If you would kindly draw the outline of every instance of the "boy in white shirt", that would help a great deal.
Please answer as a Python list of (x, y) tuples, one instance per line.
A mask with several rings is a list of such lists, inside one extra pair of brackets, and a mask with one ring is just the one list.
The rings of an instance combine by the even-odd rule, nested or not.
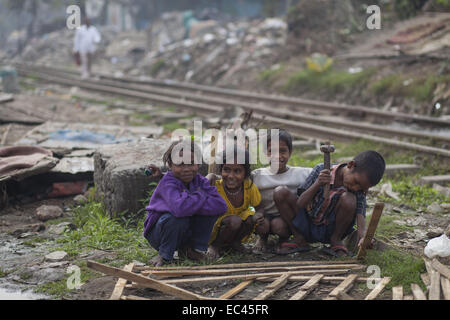
[[(264, 212), (264, 222), (256, 226), (256, 233), (260, 236), (254, 248), (257, 251), (267, 252), (267, 241), (269, 234), (273, 234), (278, 235), (280, 244), (285, 242), (290, 236), (290, 232), (287, 224), (281, 217), (273, 197), (276, 188), (286, 188), (297, 196), (297, 190), (305, 181), (311, 172), (313, 168), (293, 167), (287, 165), (292, 152), (292, 136), (285, 129), (279, 129), (279, 145), (277, 150), (273, 150), (270, 141), (271, 135), (268, 135), (267, 150), (267, 156), (271, 158), (271, 162), (278, 161), (278, 171), (274, 174), (269, 167), (256, 169), (252, 173), (252, 179), (258, 188), (263, 199), (257, 209), (263, 208)], [(277, 154), (278, 150), (278, 157), (274, 159), (272, 156)]]
[(81, 27), (77, 28), (74, 40), (74, 47), (73, 49), (75, 53), (80, 55), (81, 65), (82, 70), (81, 74), (82, 78), (86, 78), (90, 77), (91, 64), (94, 53), (96, 49), (96, 45), (101, 41), (101, 36), (96, 27), (90, 25), (90, 22), (88, 18), (85, 18), (84, 23)]

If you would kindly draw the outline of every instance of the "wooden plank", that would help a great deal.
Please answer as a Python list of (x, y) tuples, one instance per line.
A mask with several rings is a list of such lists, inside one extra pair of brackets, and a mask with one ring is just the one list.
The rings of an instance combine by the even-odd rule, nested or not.
[(133, 295), (129, 295), (127, 296), (121, 296), (121, 300), (136, 300), (138, 301), (143, 300), (148, 301), (152, 299), (137, 296)]
[(318, 286), (320, 281), (324, 278), (324, 274), (316, 274), (301, 287), (300, 287), (298, 292), (292, 296), (289, 300), (302, 300), (314, 289)]
[[(292, 261), (270, 262), (241, 263), (235, 264), (226, 264), (210, 265), (194, 266), (187, 268), (190, 270), (219, 269), (243, 268), (250, 267), (265, 267), (282, 266), (317, 265), (323, 265), (344, 264), (358, 264), (357, 260), (351, 259), (347, 260), (341, 261), (334, 260), (312, 261), (313, 260), (305, 261)], [(141, 271), (146, 270), (183, 270), (188, 269), (185, 267), (162, 267), (140, 266), (136, 266), (135, 270)]]
[(404, 296), (403, 300), (414, 300), (414, 299), (413, 295), (408, 295)]
[(420, 286), (414, 283), (411, 284), (411, 289), (413, 294), (414, 300), (427, 300), (426, 296), (420, 287)]
[(366, 296), (365, 300), (373, 300), (379, 295), (386, 285), (390, 282), (391, 278), (392, 277), (385, 277), (380, 281), (379, 281), (373, 290)]
[(219, 299), (229, 299), (231, 298), (242, 291), (254, 281), (253, 279), (249, 280), (243, 281), (236, 286), (220, 296)]
[(429, 297), (428, 295), (429, 300), (440, 300), (440, 273), (436, 271), (432, 271), (431, 276), (430, 274), (431, 285), (430, 283)]
[(450, 300), (450, 280), (448, 278), (442, 277), (441, 278), (441, 284), (443, 296), (445, 300)]
[(422, 280), (426, 287), (429, 287), (430, 285), (430, 278), (428, 273), (422, 273), (420, 276)]
[(187, 269), (181, 270), (150, 270), (142, 271), (142, 275), (146, 275), (150, 274), (159, 278), (166, 277), (175, 277), (199, 275), (222, 275), (240, 272), (260, 271), (261, 272), (271, 271), (275, 270), (288, 271), (315, 269), (330, 269), (349, 268), (355, 270), (361, 270), (365, 267), (361, 265), (349, 264), (337, 264), (335, 265), (328, 265), (306, 266), (285, 267), (283, 266), (278, 267), (258, 268), (227, 269), (201, 270), (191, 270)]
[(338, 293), (341, 291), (346, 292), (352, 287), (354, 282), (358, 276), (359, 275), (353, 274), (351, 274), (346, 277), (344, 281), (343, 281), (335, 288), (329, 293), (329, 297), (337, 297)]
[[(123, 292), (125, 286), (127, 282), (127, 280), (122, 278), (119, 278), (111, 295), (110, 300), (120, 300), (120, 298)], [(131, 272), (133, 271), (134, 263), (130, 263), (123, 268), (124, 271)]]
[(265, 300), (269, 298), (279, 289), (284, 286), (288, 281), (289, 276), (290, 278), (290, 274), (286, 273), (285, 273), (278, 278), (266, 287), (265, 290), (252, 300)]
[(432, 267), (443, 276), (447, 278), (448, 279), (450, 279), (450, 269), (441, 263), (435, 258), (434, 258), (431, 263)]
[(357, 259), (361, 259), (365, 257), (366, 253), (366, 251), (371, 242), (373, 238), (384, 207), (384, 203), (376, 203), (372, 213), (371, 219), (368, 226), (363, 242), (361, 246), (358, 251), (357, 258)]
[[(188, 283), (199, 282), (214, 281), (218, 281), (238, 279), (245, 280), (256, 279), (262, 277), (277, 277), (281, 276), (284, 272), (274, 272), (272, 273), (240, 274), (238, 275), (220, 276), (202, 277), (190, 278), (172, 279), (166, 280), (163, 282), (169, 284)], [(287, 273), (294, 275), (304, 275), (309, 274), (310, 276), (303, 279), (309, 280), (312, 274), (318, 273), (332, 275), (343, 274), (348, 273), (351, 269), (338, 269), (336, 270), (322, 270), (300, 271), (291, 271)]]
[(146, 277), (135, 273), (122, 270), (118, 268), (112, 267), (89, 260), (87, 263), (88, 267), (95, 270), (115, 277), (119, 277), (127, 280), (136, 282), (158, 291), (183, 299), (192, 299), (196, 300), (201, 299), (207, 299), (207, 298), (188, 291), (183, 289), (172, 286), (163, 282)]
[(392, 288), (392, 293), (393, 297), (392, 300), (403, 300), (403, 287), (401, 286), (397, 286)]

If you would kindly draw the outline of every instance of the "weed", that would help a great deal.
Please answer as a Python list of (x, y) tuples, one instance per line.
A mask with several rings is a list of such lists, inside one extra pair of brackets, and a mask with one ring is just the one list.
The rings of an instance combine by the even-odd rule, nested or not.
[(361, 86), (368, 82), (373, 73), (373, 69), (367, 69), (357, 73), (351, 73), (344, 71), (338, 71), (331, 69), (321, 73), (306, 69), (298, 72), (288, 79), (286, 83), (283, 87), (283, 91), (288, 92), (295, 92), (302, 88), (308, 90), (326, 90), (331, 93), (336, 93), (342, 90), (348, 89), (352, 89), (356, 86)]
[(402, 285), (405, 291), (405, 294), (409, 294), (411, 290), (409, 286), (413, 283), (421, 285), (422, 289), (426, 289), (423, 284), (419, 274), (425, 272), (425, 265), (423, 260), (410, 254), (394, 249), (388, 249), (390, 250), (383, 251), (369, 250), (365, 259), (365, 264), (370, 265), (376, 265), (380, 267), (382, 277), (389, 277), (393, 278), (385, 288), (390, 289), (395, 286)]

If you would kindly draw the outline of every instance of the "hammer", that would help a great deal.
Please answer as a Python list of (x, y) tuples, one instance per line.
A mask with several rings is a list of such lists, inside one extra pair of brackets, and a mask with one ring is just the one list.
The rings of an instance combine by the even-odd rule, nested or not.
[[(328, 140), (325, 144), (320, 146), (320, 151), (324, 153), (324, 169), (329, 170), (330, 170), (330, 153), (334, 152), (335, 150), (335, 148), (333, 144), (332, 146)], [(324, 199), (327, 199), (329, 191), (330, 185), (328, 184), (324, 186)]]

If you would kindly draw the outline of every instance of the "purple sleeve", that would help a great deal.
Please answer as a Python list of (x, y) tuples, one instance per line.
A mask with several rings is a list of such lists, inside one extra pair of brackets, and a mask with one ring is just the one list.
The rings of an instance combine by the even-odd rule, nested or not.
[(172, 181), (167, 181), (164, 190), (161, 190), (161, 197), (167, 205), (171, 214), (177, 217), (187, 217), (199, 213), (207, 199), (207, 197), (202, 189), (190, 193), (185, 191), (180, 192), (179, 186)]
[(215, 186), (211, 186), (208, 179), (201, 177), (200, 185), (201, 189), (205, 194), (207, 198), (202, 208), (198, 214), (211, 216), (216, 215), (221, 215), (225, 213), (228, 209), (227, 205), (225, 201), (221, 195), (217, 192), (217, 188)]

